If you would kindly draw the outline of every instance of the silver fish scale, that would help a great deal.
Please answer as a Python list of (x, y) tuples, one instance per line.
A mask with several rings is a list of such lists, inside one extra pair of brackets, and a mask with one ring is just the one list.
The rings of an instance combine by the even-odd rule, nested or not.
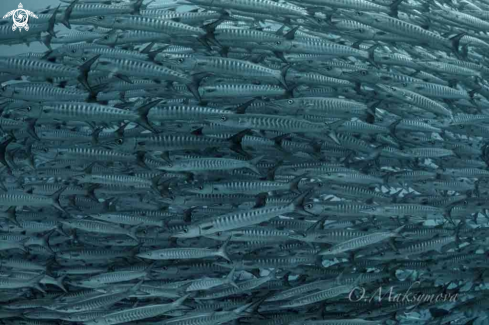
[(130, 120), (135, 118), (135, 114), (129, 111), (120, 109), (113, 107), (94, 104), (90, 104), (81, 102), (79, 103), (65, 103), (57, 104), (55, 103), (46, 105), (42, 110), (43, 114), (62, 116), (86, 119), (94, 119), (99, 118), (108, 121), (120, 121), (126, 119)]
[[(210, 6), (223, 7), (230, 5), (230, 7), (238, 10), (249, 11), (268, 14), (271, 10), (281, 14), (297, 16), (303, 16), (307, 15), (305, 9), (287, 2), (282, 3), (278, 3), (270, 0), (236, 0), (231, 4), (221, 1), (214, 3), (212, 0), (209, 4)], [(201, 1), (197, 1), (198, 4)]]
[(276, 207), (256, 209), (245, 212), (239, 213), (234, 213), (216, 218), (213, 222), (220, 229), (225, 229), (229, 227), (233, 227), (235, 223), (239, 223), (242, 226), (248, 225), (252, 225), (272, 218), (292, 211), (291, 207), (285, 206), (287, 207)]
[(72, 14), (73, 18), (77, 18), (90, 16), (103, 15), (110, 15), (130, 13), (135, 10), (130, 6), (118, 6), (99, 4), (83, 3), (85, 4), (76, 4), (73, 8)]
[(440, 44), (447, 47), (447, 40), (435, 33), (424, 29), (419, 26), (413, 24), (402, 20), (393, 18), (388, 16), (382, 16), (378, 14), (369, 13), (366, 19), (372, 17), (377, 19), (366, 20), (360, 19), (362, 13), (358, 11), (350, 16), (354, 19), (359, 20), (364, 23), (368, 20), (368, 24), (374, 27), (392, 32), (398, 34), (410, 37), (418, 37), (431, 43), (436, 44)]
[(35, 206), (52, 205), (52, 199), (44, 196), (33, 195), (21, 194), (0, 194), (0, 205), (7, 205), (11, 206), (18, 205), (37, 205)]
[(161, 150), (180, 150), (184, 148), (191, 148), (203, 146), (218, 146), (222, 145), (223, 141), (208, 137), (200, 137), (169, 135), (150, 137), (143, 140), (144, 144), (144, 148), (153, 148)]
[(83, 101), (87, 99), (88, 93), (80, 91), (62, 89), (50, 87), (24, 87), (20, 89), (16, 88), (12, 89), (14, 93), (13, 98), (21, 99), (31, 101)]
[(112, 184), (114, 183), (129, 186), (137, 186), (150, 187), (152, 182), (138, 177), (133, 176), (119, 175), (91, 175), (88, 179), (94, 183), (100, 182), (108, 184)]
[(106, 35), (102, 33), (86, 32), (77, 31), (73, 31), (65, 34), (58, 35), (58, 37), (56, 38), (51, 39), (51, 43), (54, 44), (70, 44), (80, 42), (88, 42), (96, 40), (104, 37)]
[(242, 42), (267, 42), (280, 41), (284, 38), (276, 34), (253, 30), (232, 28), (228, 29), (224, 28), (220, 28), (215, 34), (216, 39), (220, 42), (234, 41), (238, 40)]
[(442, 238), (438, 238), (413, 244), (404, 248), (399, 248), (399, 252), (402, 254), (417, 254), (425, 252), (433, 249), (439, 245), (443, 246), (455, 240), (453, 237), (440, 237)]
[(282, 267), (288, 265), (295, 265), (308, 264), (312, 263), (316, 260), (316, 256), (307, 256), (303, 257), (286, 257), (280, 258), (282, 257), (272, 258), (259, 258), (248, 260), (244, 260), (242, 261), (244, 265), (248, 264), (248, 265), (253, 267), (257, 266), (272, 267)]
[(142, 61), (123, 59), (112, 58), (108, 59), (99, 59), (98, 63), (96, 63), (96, 67), (100, 69), (108, 69), (109, 73), (113, 68), (114, 65), (119, 69), (121, 74), (126, 74), (134, 76), (161, 78), (184, 83), (184, 84), (192, 82), (191, 81), (188, 76), (182, 73), (169, 69), (165, 67), (150, 63)]
[[(351, 291), (351, 285), (347, 285), (345, 286), (339, 286), (328, 289), (323, 290), (313, 294), (307, 295), (301, 298), (298, 298), (288, 303), (292, 306), (296, 306), (294, 305), (301, 306), (311, 304), (320, 301), (335, 297), (343, 293)], [(287, 306), (287, 304), (284, 305)]]
[(254, 182), (235, 182), (220, 184), (215, 184), (220, 188), (224, 188), (224, 190), (236, 191), (238, 192), (242, 190), (245, 191), (252, 190), (256, 190), (258, 189), (263, 191), (261, 192), (266, 192), (271, 191), (275, 189), (286, 188), (288, 187), (288, 183), (270, 182), (263, 181), (259, 182)]
[(453, 99), (466, 99), (470, 98), (467, 92), (460, 90), (455, 89), (441, 85), (428, 83), (415, 83), (406, 85), (406, 88), (419, 93), (435, 97)]
[(193, 36), (195, 35), (200, 36), (205, 35), (205, 31), (202, 29), (170, 20), (157, 19), (155, 18), (140, 16), (125, 16), (114, 18), (110, 16), (105, 17), (99, 16), (100, 19), (88, 19), (86, 23), (92, 23), (104, 27), (126, 30), (130, 30), (134, 29), (143, 31), (163, 33), (170, 35), (185, 36)]
[(208, 116), (217, 115), (219, 116), (223, 114), (233, 114), (232, 112), (214, 108), (207, 107), (193, 106), (156, 106), (149, 111), (148, 118), (152, 120), (154, 119), (164, 121), (169, 119), (180, 120), (198, 120), (204, 118)]
[(110, 48), (96, 47), (90, 47), (86, 48), (82, 48), (83, 53), (79, 53), (85, 55), (90, 55), (101, 54), (105, 57), (114, 57), (116, 58), (121, 57), (125, 57), (129, 59), (138, 60), (147, 60), (148, 56), (145, 54), (133, 53), (135, 52)]
[(79, 71), (70, 67), (65, 66), (60, 64), (56, 64), (45, 61), (38, 60), (34, 60), (19, 58), (2, 58), (0, 61), (0, 65), (5, 72), (17, 73), (30, 76), (51, 77), (68, 77), (75, 78), (79, 75)]
[(108, 213), (104, 214), (100, 214), (92, 215), (93, 218), (100, 220), (116, 223), (130, 225), (142, 225), (140, 224), (148, 225), (161, 226), (164, 224), (164, 220), (156, 220), (150, 217), (140, 216), (136, 216), (119, 213), (120, 214), (112, 213)]
[(271, 280), (269, 277), (262, 277), (264, 278), (259, 278), (243, 281), (238, 284), (238, 288), (231, 287), (231, 288), (222, 289), (213, 293), (209, 293), (204, 296), (198, 298), (199, 300), (203, 300), (216, 299), (229, 296), (234, 295), (238, 293), (243, 292), (254, 289)]
[(264, 96), (271, 97), (282, 96), (286, 94), (286, 90), (281, 87), (273, 85), (267, 84), (263, 85), (245, 84), (224, 84), (225, 85), (199, 87), (199, 91), (202, 97), (206, 99), (219, 98), (234, 98), (239, 95), (245, 97), (253, 98), (259, 96)]
[(121, 32), (113, 35), (107, 35), (102, 38), (99, 38), (94, 41), (94, 43), (99, 44), (110, 45), (108, 46), (116, 45), (135, 44), (139, 44), (143, 41), (144, 42), (160, 42), (158, 41), (170, 42), (172, 38), (168, 35), (156, 32), (152, 32), (137, 30), (125, 30)]
[(324, 124), (308, 122), (304, 120), (300, 120), (283, 117), (283, 118), (276, 117), (262, 116), (252, 116), (254, 117), (245, 118), (250, 124), (256, 128), (260, 129), (271, 130), (288, 130), (289, 132), (293, 132), (293, 130), (304, 130), (306, 129), (310, 131), (322, 132), (326, 128)]
[(97, 275), (87, 279), (86, 281), (87, 283), (94, 282), (102, 283), (121, 282), (125, 281), (126, 279), (139, 278), (145, 272), (129, 271), (119, 271), (111, 273)]
[(148, 16), (152, 16), (158, 19), (167, 20), (171, 20), (190, 25), (197, 25), (207, 21), (214, 20), (218, 20), (222, 14), (218, 12), (212, 11), (198, 12), (194, 12), (172, 13), (167, 11), (162, 13), (149, 15), (147, 14), (142, 14)]
[(197, 67), (201, 65), (206, 68), (205, 69), (207, 72), (209, 70), (218, 73), (224, 73), (228, 72), (234, 75), (237, 74), (253, 77), (258, 77), (275, 76), (278, 71), (262, 66), (245, 61), (233, 59), (221, 58), (204, 58), (197, 60)]
[(130, 154), (124, 154), (108, 150), (97, 149), (83, 148), (75, 148), (71, 149), (62, 149), (58, 151), (58, 156), (62, 156), (66, 159), (73, 159), (71, 158), (80, 159), (92, 159), (96, 157), (97, 160), (108, 161), (135, 161), (136, 157)]
[(237, 241), (245, 240), (251, 238), (255, 240), (270, 240), (269, 236), (273, 240), (278, 237), (285, 237), (285, 238), (289, 235), (289, 231), (284, 231), (276, 230), (272, 228), (267, 228), (261, 227), (263, 228), (252, 228), (248, 229), (236, 230), (229, 232), (229, 235), (232, 236), (230, 240), (239, 240)]

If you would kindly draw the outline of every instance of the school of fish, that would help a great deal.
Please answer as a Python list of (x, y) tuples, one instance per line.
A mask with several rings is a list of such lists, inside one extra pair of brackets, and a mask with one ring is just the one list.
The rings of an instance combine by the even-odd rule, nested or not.
[[(164, 325), (271, 325), (488, 324), (489, 306), (489, 199), (489, 48), (489, 0), (278, 0), (74, 0), (61, 0), (59, 6), (36, 10), (28, 30), (13, 32), (11, 18), (0, 20), (0, 45), (7, 49), (0, 58), (0, 206), (0, 325), (43, 325), (66, 324), (99, 325), (131, 324)], [(11, 56), (6, 46), (42, 42), (47, 51)]]

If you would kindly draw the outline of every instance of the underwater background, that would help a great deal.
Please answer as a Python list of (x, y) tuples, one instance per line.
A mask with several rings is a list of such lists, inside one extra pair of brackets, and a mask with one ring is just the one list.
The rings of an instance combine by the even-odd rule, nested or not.
[(82, 324), (87, 325), (143, 324), (176, 325), (258, 324), (262, 325), (487, 324), (489, 308), (488, 280), (489, 138), (488, 1), (328, 0), (275, 1), (271, 0), (36, 0), (17, 1), (5, 0), (0, 3), (0, 113), (0, 325)]

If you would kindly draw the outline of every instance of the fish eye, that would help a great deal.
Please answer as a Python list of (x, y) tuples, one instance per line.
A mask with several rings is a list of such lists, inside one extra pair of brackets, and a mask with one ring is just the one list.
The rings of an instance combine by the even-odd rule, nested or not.
[(310, 203), (310, 204), (307, 205), (306, 208), (311, 209), (312, 209), (314, 205)]
[(86, 57), (82, 57), (81, 59), (83, 62), (87, 61), (87, 58)]
[(468, 201), (466, 199), (464, 202), (464, 205), (467, 205), (468, 203)]
[(362, 12), (358, 11), (356, 13), (357, 16), (361, 16), (364, 14)]
[(28, 106), (27, 109), (27, 111), (31, 111), (32, 110), (31, 106)]
[(123, 144), (124, 142), (124, 140), (122, 139), (118, 139), (117, 142), (119, 144)]
[(361, 74), (364, 76), (365, 76), (369, 73), (368, 72), (364, 70), (360, 72), (362, 73)]
[(97, 19), (99, 20), (103, 20), (106, 18), (103, 16), (98, 16)]
[(358, 30), (360, 33), (364, 33), (365, 31), (365, 29), (361, 28)]
[(226, 116), (222, 116), (221, 119), (222, 121), (226, 121), (227, 119), (227, 117)]
[(185, 61), (184, 58), (180, 58), (178, 61), (178, 62), (183, 63)]
[(199, 186), (198, 188), (199, 190), (203, 190), (205, 188), (203, 186)]
[(277, 41), (276, 44), (276, 45), (280, 45), (281, 43), (281, 41)]
[(76, 53), (76, 51), (74, 48), (72, 51), (71, 49), (71, 53), (74, 53), (72, 54)]
[(184, 233), (188, 233), (188, 229), (186, 228), (184, 228), (183, 231)]
[(217, 236), (221, 236), (223, 234), (221, 232), (217, 232), (216, 234)]
[(110, 39), (109, 38), (109, 36), (104, 36), (103, 38), (106, 40)]
[(293, 104), (294, 102), (294, 101), (290, 99), (286, 102), (288, 102), (288, 104)]

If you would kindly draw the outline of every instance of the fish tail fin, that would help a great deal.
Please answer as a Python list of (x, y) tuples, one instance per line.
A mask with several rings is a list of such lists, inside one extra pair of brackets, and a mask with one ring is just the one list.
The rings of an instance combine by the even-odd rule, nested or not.
[(56, 286), (60, 288), (60, 289), (66, 293), (68, 292), (63, 282), (67, 275), (64, 275), (60, 276), (61, 277), (55, 279), (56, 281)]
[(73, 10), (75, 6), (79, 1), (80, 0), (75, 0), (73, 1), (72, 1), (65, 11), (61, 22), (64, 25), (69, 29), (71, 29), (71, 24), (70, 26), (69, 20), (71, 16)]
[(40, 281), (45, 277), (45, 273), (43, 272), (39, 275), (34, 277), (27, 282), (28, 286), (33, 288), (45, 294), (46, 292), (40, 286)]
[(155, 61), (157, 55), (161, 53), (169, 47), (169, 45), (166, 45), (158, 49), (147, 53), (148, 57), (151, 61)]
[(258, 169), (256, 165), (266, 156), (263, 155), (252, 159), (248, 161), (249, 163), (249, 168), (259, 175), (261, 175), (259, 170)]
[(140, 281), (128, 290), (129, 293), (134, 293), (138, 291), (141, 287), (144, 282), (144, 280), (142, 280)]
[(455, 55), (458, 57), (460, 56), (459, 51), (460, 40), (466, 35), (466, 32), (462, 32), (448, 39), (451, 43), (452, 49)]
[(369, 61), (374, 67), (379, 68), (378, 64), (375, 61), (375, 49), (379, 47), (381, 45), (377, 44), (373, 44), (367, 51), (367, 61)]
[(312, 190), (309, 190), (305, 192), (296, 197), (290, 204), (294, 209), (295, 211), (299, 212), (303, 212), (308, 215), (312, 215), (312, 214), (304, 210), (304, 203), (305, 201), (309, 196), (312, 192)]
[(396, 0), (392, 2), (389, 7), (390, 9), (389, 17), (390, 16), (396, 18), (398, 18), (398, 11), (399, 5), (404, 1), (402, 0)]
[(174, 301), (172, 304), (173, 305), (176, 307), (181, 306), (184, 304), (182, 303), (192, 295), (190, 294), (186, 294), (188, 295), (183, 296), (180, 298)]
[(132, 3), (133, 13), (134, 14), (140, 14), (140, 11), (143, 5), (143, 1), (145, 0), (137, 0), (133, 5)]
[(15, 206), (12, 206), (8, 208), (6, 212), (7, 219), (13, 224), (17, 226), (22, 228), (17, 219), (16, 208)]
[(51, 194), (50, 197), (52, 200), (52, 202), (53, 206), (64, 213), (69, 214), (61, 205), (59, 200), (61, 195), (66, 189), (69, 186), (65, 186), (63, 187), (55, 192), (56, 193)]
[(249, 156), (249, 154), (244, 151), (242, 147), (242, 141), (243, 137), (250, 134), (251, 133), (251, 129), (246, 129), (228, 138), (228, 142), (229, 140), (231, 144), (231, 149), (239, 154), (241, 154), (245, 156)]
[(289, 69), (291, 65), (290, 64), (286, 64), (279, 70), (281, 71), (277, 71), (277, 78), (280, 83), (284, 88), (284, 89), (288, 89), (288, 86), (286, 80), (286, 76)]
[(403, 225), (397, 228), (392, 232), (395, 238), (396, 237), (403, 237), (405, 236), (400, 233), (405, 227), (405, 225)]
[(228, 255), (226, 251), (228, 245), (232, 237), (231, 235), (225, 242), (217, 251), (215, 254), (216, 255), (221, 257), (225, 259), (229, 262), (231, 262), (231, 260)]
[(139, 117), (135, 122), (141, 126), (142, 127), (154, 133), (158, 133), (150, 123), (148, 119), (148, 115), (151, 109), (157, 105), (161, 102), (161, 98), (157, 100), (153, 101), (141, 106), (137, 109)]
[(213, 44), (217, 46), (222, 47), (222, 46), (215, 38), (214, 32), (219, 25), (226, 20), (228, 20), (230, 16), (228, 12), (224, 11), (220, 18), (215, 21), (214, 22), (203, 25), (202, 27), (206, 32), (206, 34), (202, 36), (197, 39), (204, 45), (210, 48), (210, 47), (209, 43)]
[[(56, 34), (54, 30), (56, 19), (57, 14), (60, 7), (60, 4), (55, 10), (50, 18), (48, 22), (48, 27), (47, 31), (50, 36), (56, 38)], [(48, 48), (50, 47), (49, 45)]]
[(236, 288), (239, 288), (234, 280), (234, 276), (236, 268), (237, 267), (233, 267), (233, 268), (229, 273), (226, 280), (227, 282), (227, 283)]
[(91, 91), (90, 87), (88, 83), (88, 74), (92, 66), (95, 62), (101, 55), (102, 54), (98, 54), (88, 60), (79, 67), (80, 74), (77, 79), (86, 89), (87, 91)]
[(202, 79), (209, 75), (209, 73), (207, 72), (200, 72), (192, 75), (192, 81), (186, 84), (187, 89), (190, 91), (197, 101), (202, 102), (202, 99), (199, 90), (200, 84), (202, 80)]
[(134, 225), (133, 227), (129, 228), (128, 236), (137, 241), (138, 243), (140, 240), (137, 236), (137, 232), (140, 228), (142, 224), (137, 224), (139, 225)]
[(295, 193), (300, 194), (301, 192), (298, 187), (301, 180), (309, 174), (306, 172), (292, 179), (290, 183), (289, 184), (289, 189), (290, 191)]
[(31, 137), (38, 141), (40, 141), (40, 139), (37, 134), (35, 128), (35, 127), (37, 120), (36, 118), (28, 118), (27, 120), (26, 118), (27, 126), (26, 131)]
[[(49, 32), (48, 35), (45, 36), (40, 38), (40, 42), (45, 45), (48, 49), (50, 51), (52, 51), (51, 42), (53, 37)], [(56, 36), (56, 32), (53, 31), (54, 35), (55, 36)]]
[(41, 246), (46, 247), (49, 251), (53, 253), (53, 251), (49, 243), (50, 237), (51, 237), (53, 233), (57, 231), (57, 229), (54, 229), (50, 231), (49, 232), (42, 236), (41, 241)]

